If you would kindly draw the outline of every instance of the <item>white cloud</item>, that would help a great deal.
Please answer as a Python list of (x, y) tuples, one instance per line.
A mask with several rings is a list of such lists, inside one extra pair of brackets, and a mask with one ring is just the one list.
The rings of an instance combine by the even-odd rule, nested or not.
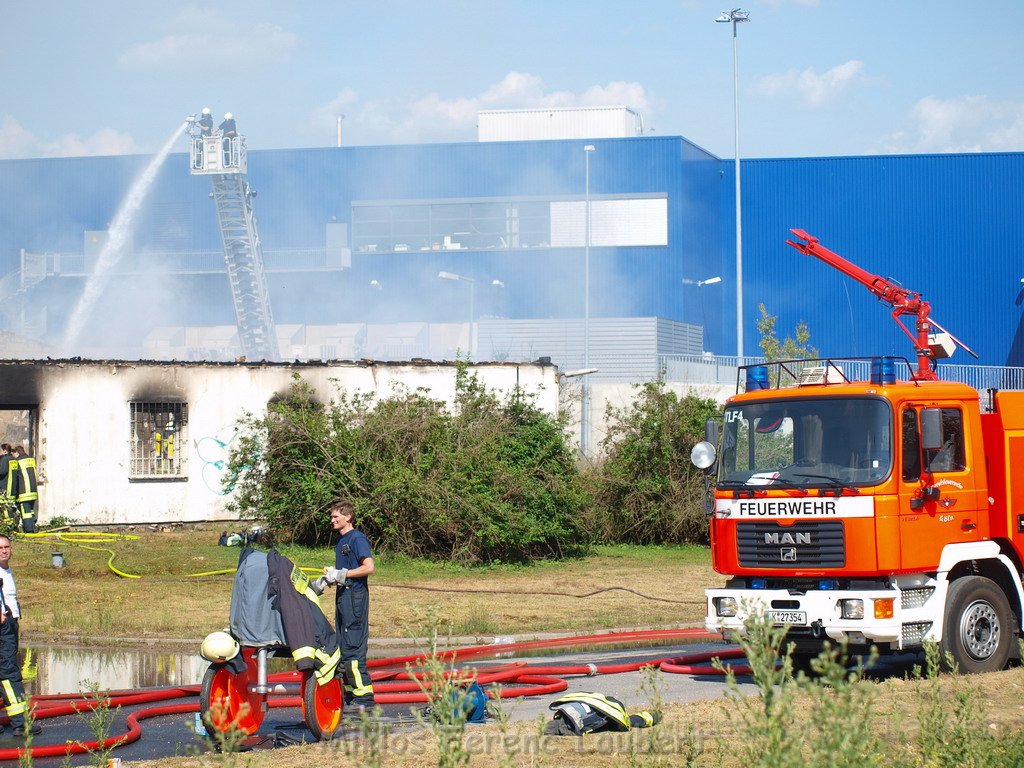
[(6, 116), (0, 121), (0, 159), (36, 157), (50, 157), (96, 155), (115, 155), (137, 153), (140, 149), (130, 134), (120, 132), (112, 128), (103, 128), (85, 139), (74, 133), (66, 134), (54, 140), (45, 140), (37, 136), (23, 126), (14, 117)]
[(908, 118), (908, 127), (888, 137), (880, 150), (889, 153), (923, 153), (1017, 151), (1024, 151), (1024, 103), (1016, 101), (995, 101), (987, 96), (968, 96), (946, 99), (929, 96), (918, 101), (912, 109)]
[(246, 67), (282, 60), (297, 45), (297, 35), (274, 24), (254, 22), (223, 15), (218, 9), (191, 7), (183, 8), (170, 23), (168, 33), (158, 39), (134, 44), (125, 50), (119, 58), (119, 66), (124, 69), (137, 70), (162, 70), (182, 68), (215, 70), (219, 68)]
[(870, 80), (863, 74), (864, 65), (862, 61), (852, 60), (836, 66), (820, 74), (813, 68), (801, 70), (794, 69), (789, 71), (760, 77), (754, 84), (754, 92), (768, 97), (795, 95), (808, 106), (816, 107), (834, 99), (853, 87), (869, 84)]
[(592, 85), (581, 92), (545, 90), (542, 79), (532, 74), (513, 71), (475, 96), (446, 98), (436, 93), (428, 93), (405, 104), (392, 100), (373, 100), (359, 103), (355, 93), (349, 90), (343, 91), (330, 102), (314, 109), (310, 118), (316, 129), (322, 132), (328, 116), (332, 122), (340, 111), (344, 111), (358, 124), (361, 135), (373, 136), (375, 141), (417, 142), (447, 140), (474, 140), (478, 110), (509, 108), (605, 106), (627, 106), (642, 113), (652, 108), (652, 100), (641, 83), (613, 81), (605, 85)]

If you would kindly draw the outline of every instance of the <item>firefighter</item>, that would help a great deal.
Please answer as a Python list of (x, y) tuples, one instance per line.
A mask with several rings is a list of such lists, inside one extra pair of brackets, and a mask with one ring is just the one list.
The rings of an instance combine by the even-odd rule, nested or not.
[(12, 445), (3, 442), (0, 446), (0, 514), (4, 523), (13, 523), (13, 527), (17, 529), (17, 524), (20, 517), (15, 500), (15, 488), (17, 480), (17, 462), (12, 453)]
[(234, 153), (232, 149), (232, 140), (238, 136), (236, 124), (231, 111), (224, 114), (224, 119), (217, 129), (222, 137), (223, 157), (223, 165), (226, 167), (233, 165)]
[(328, 583), (337, 584), (336, 603), (337, 632), (341, 649), (345, 704), (361, 707), (373, 707), (374, 693), (366, 662), (368, 639), (368, 618), (369, 604), (368, 577), (374, 573), (374, 563), (369, 542), (365, 535), (354, 528), (355, 508), (349, 500), (339, 500), (330, 507), (330, 521), (332, 529), (341, 534), (336, 546), (336, 566), (324, 568), (324, 576)]
[(213, 136), (214, 132), (212, 113), (209, 107), (203, 107), (200, 118), (194, 123), (199, 131), (198, 136), (194, 136), (193, 142), (194, 150), (194, 168), (199, 169), (204, 168), (205, 162), (205, 147), (204, 140)]
[(36, 529), (36, 506), (38, 495), (35, 458), (30, 454), (26, 453), (19, 444), (12, 449), (17, 462), (18, 480), (15, 500), (20, 511), (22, 530), (27, 533), (33, 533)]
[(41, 729), (34, 721), (30, 728), (26, 728), (25, 717), (29, 704), (24, 690), (18, 656), (19, 650), (19, 636), (18, 625), (20, 617), (20, 609), (13, 572), (10, 567), (12, 548), (11, 540), (5, 535), (0, 534), (0, 614), (0, 693), (6, 705), (6, 712), (16, 737), (23, 737), (29, 732), (34, 735), (41, 733)]
[(196, 123), (200, 130), (200, 138), (208, 138), (213, 136), (213, 120), (210, 108), (205, 106), (202, 110), (200, 119)]

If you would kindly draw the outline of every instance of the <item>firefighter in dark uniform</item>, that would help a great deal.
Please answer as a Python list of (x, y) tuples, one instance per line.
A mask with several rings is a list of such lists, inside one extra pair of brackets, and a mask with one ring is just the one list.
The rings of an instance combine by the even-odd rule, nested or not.
[(323, 569), (327, 582), (337, 584), (336, 603), (337, 632), (341, 649), (341, 662), (346, 704), (365, 707), (374, 706), (374, 692), (367, 666), (369, 594), (367, 580), (374, 571), (374, 563), (369, 542), (365, 535), (354, 528), (355, 508), (349, 500), (335, 502), (330, 509), (331, 527), (341, 535), (336, 546), (336, 566)]
[[(13, 573), (10, 568), (10, 561), (12, 553), (11, 541), (7, 536), (0, 534), (0, 611), (0, 693), (6, 706), (6, 713), (9, 718), (15, 736), (22, 737), (26, 735), (25, 715), (29, 706), (23, 685), (19, 661), (19, 637), (18, 624), (20, 617), (20, 609)], [(34, 722), (31, 727), (31, 734), (40, 734), (41, 728)]]
[(218, 127), (218, 130), (222, 138), (223, 158), (223, 163), (225, 167), (233, 165), (236, 158), (232, 148), (232, 140), (238, 136), (236, 124), (232, 113), (229, 112), (224, 114), (224, 119)]
[(0, 513), (4, 522), (13, 522), (15, 529), (20, 518), (20, 513), (15, 502), (17, 478), (17, 461), (12, 453), (13, 448), (9, 443), (2, 443), (0, 447)]
[(194, 134), (194, 167), (201, 170), (204, 166), (205, 145), (203, 140), (214, 136), (214, 130), (212, 114), (209, 107), (203, 107), (200, 118), (194, 123), (199, 132), (197, 137)]
[(27, 533), (33, 533), (36, 529), (36, 506), (38, 495), (35, 458), (29, 453), (28, 455), (20, 445), (13, 448), (14, 456), (17, 462), (17, 466), (19, 482), (17, 484), (18, 491), (15, 500), (20, 511), (22, 530)]
[(213, 120), (210, 108), (205, 106), (202, 110), (200, 118), (196, 123), (200, 131), (200, 138), (208, 138), (213, 136)]

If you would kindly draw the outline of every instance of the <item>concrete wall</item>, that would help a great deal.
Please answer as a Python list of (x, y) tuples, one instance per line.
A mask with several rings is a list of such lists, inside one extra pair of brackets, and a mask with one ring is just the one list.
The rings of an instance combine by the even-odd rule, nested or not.
[[(260, 364), (163, 363), (116, 361), (4, 361), (0, 361), (0, 406), (12, 409), (37, 409), (34, 445), (39, 466), (41, 522), (60, 515), (88, 523), (111, 523), (214, 520), (228, 517), (219, 483), (238, 419), (246, 412), (262, 414), (269, 400), (287, 391), (295, 373), (311, 384), (320, 400), (335, 398), (339, 388), (385, 396), (397, 391), (426, 389), (432, 397), (451, 403), (455, 392), (455, 366), (446, 363), (402, 364), (356, 363)], [(184, 477), (135, 480), (128, 478), (131, 454), (129, 402), (181, 401), (188, 404), (188, 432), (183, 432), (185, 469)], [(539, 407), (554, 414), (559, 406), (555, 367), (526, 364), (489, 364), (472, 367), (488, 387), (505, 393), (517, 385), (537, 395)]]

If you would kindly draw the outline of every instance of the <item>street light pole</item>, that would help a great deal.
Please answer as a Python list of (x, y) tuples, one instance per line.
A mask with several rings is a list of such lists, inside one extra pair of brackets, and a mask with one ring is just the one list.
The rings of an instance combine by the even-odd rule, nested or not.
[[(593, 145), (585, 145), (583, 149), (585, 154), (585, 235), (584, 268), (584, 326), (583, 369), (589, 369), (590, 321), (590, 292), (589, 288), (590, 278), (589, 272), (590, 262), (591, 230), (590, 169), (590, 155), (597, 148)], [(589, 445), (590, 397), (589, 378), (584, 376), (582, 382), (581, 415), (581, 440), (580, 444), (581, 452), (584, 457), (589, 456)]]
[(734, 172), (735, 180), (735, 217), (736, 239), (736, 292), (737, 314), (737, 355), (741, 364), (744, 353), (742, 255), (741, 187), (740, 162), (740, 145), (738, 79), (737, 24), (749, 22), (749, 12), (736, 8), (722, 13), (715, 22), (732, 24), (734, 76), (734, 122), (735, 144)]

